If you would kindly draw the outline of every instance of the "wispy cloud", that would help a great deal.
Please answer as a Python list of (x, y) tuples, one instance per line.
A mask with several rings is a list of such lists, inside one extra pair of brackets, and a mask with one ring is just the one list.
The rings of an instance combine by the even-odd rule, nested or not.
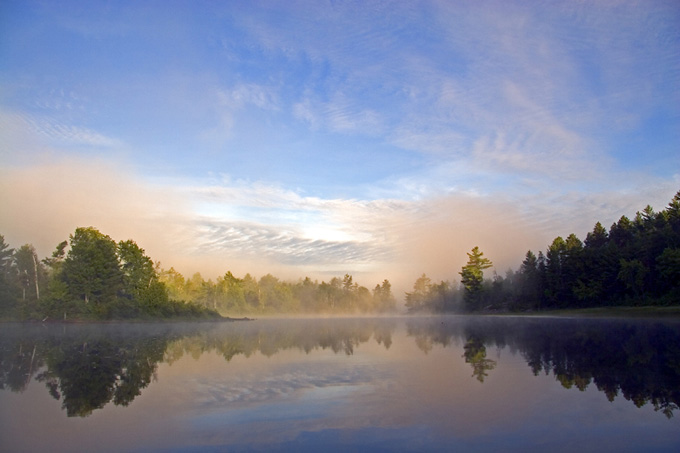
[[(295, 36), (318, 36), (327, 26), (322, 16), (320, 23), (304, 22), (302, 35), (287, 35), (269, 25), (250, 29), (269, 49), (294, 48), (312, 56), (314, 63), (329, 65), (345, 77), (325, 80), (324, 91), (326, 99), (306, 95), (291, 107), (294, 115), (316, 128), (364, 134), (376, 132), (396, 146), (438, 156), (445, 161), (464, 161), (468, 167), (510, 176), (519, 172), (550, 181), (569, 180), (592, 181), (602, 177), (602, 171), (617, 160), (617, 150), (607, 146), (605, 138), (612, 123), (626, 128), (639, 115), (634, 104), (648, 105), (661, 91), (655, 88), (664, 84), (658, 73), (649, 73), (650, 81), (629, 65), (643, 57), (652, 68), (666, 63), (677, 66), (675, 45), (660, 49), (649, 28), (652, 23), (669, 43), (677, 39), (677, 32), (668, 28), (668, 21), (662, 21), (657, 11), (649, 11), (641, 18), (638, 10), (604, 2), (587, 11), (580, 5), (562, 5), (558, 8), (499, 3), (494, 8), (478, 5), (435, 3), (417, 13), (398, 6), (391, 15), (403, 19), (405, 27), (386, 27), (385, 11), (369, 11), (358, 20), (341, 8), (332, 10), (333, 25), (347, 27), (345, 34), (301, 41)], [(427, 32), (444, 38), (433, 49), (421, 48), (414, 54), (406, 26), (410, 20), (421, 20), (424, 14), (435, 20)], [(352, 44), (348, 36), (362, 36), (362, 46)], [(308, 87), (307, 92), (319, 93), (318, 87)], [(549, 26), (559, 20), (560, 28)], [(642, 90), (630, 89), (637, 84)]]
[(308, 123), (313, 129), (324, 128), (336, 132), (378, 136), (384, 134), (386, 126), (382, 114), (373, 108), (362, 108), (357, 102), (349, 100), (344, 93), (335, 93), (332, 99), (326, 102), (307, 97), (292, 106), (292, 112), (295, 117)]
[(108, 148), (121, 148), (125, 145), (122, 141), (91, 129), (63, 122), (51, 116), (24, 113), (0, 112), (0, 121), (8, 126), (0, 138), (6, 140), (9, 134), (18, 134), (31, 135), (43, 141), (46, 145), (57, 146), (88, 147), (97, 149)]
[(302, 231), (304, 226), (293, 229), (282, 225), (272, 226), (254, 223), (219, 221), (211, 219), (197, 221), (195, 253), (199, 255), (221, 254), (227, 257), (250, 258), (264, 258), (280, 264), (296, 266), (316, 266), (321, 269), (329, 266), (340, 269), (368, 265), (372, 267), (379, 263), (388, 261), (393, 253), (389, 248), (368, 242), (354, 241), (338, 241), (306, 238)]
[(223, 105), (235, 108), (243, 107), (248, 105), (252, 105), (261, 109), (274, 110), (278, 109), (278, 103), (276, 90), (272, 88), (254, 84), (240, 84), (228, 90), (220, 90), (218, 93), (219, 102)]

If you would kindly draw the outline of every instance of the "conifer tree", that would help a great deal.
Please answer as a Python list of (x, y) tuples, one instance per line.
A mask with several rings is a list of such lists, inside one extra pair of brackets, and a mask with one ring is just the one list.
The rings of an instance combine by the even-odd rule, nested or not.
[(469, 258), (467, 264), (463, 266), (460, 273), (461, 277), (461, 282), (465, 290), (465, 298), (466, 308), (470, 311), (478, 310), (481, 299), (483, 277), (483, 270), (490, 268), (494, 264), (487, 258), (483, 257), (483, 254), (476, 245), (469, 254), (467, 253)]

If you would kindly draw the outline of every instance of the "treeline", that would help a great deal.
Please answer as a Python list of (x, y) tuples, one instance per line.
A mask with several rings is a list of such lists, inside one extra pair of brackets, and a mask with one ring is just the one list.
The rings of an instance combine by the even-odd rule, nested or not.
[(76, 229), (70, 240), (61, 242), (50, 257), (39, 261), (34, 247), (28, 243), (15, 250), (10, 248), (0, 234), (0, 315), (1, 319), (40, 320), (182, 318), (220, 318), (218, 313), (195, 304), (171, 299), (164, 283), (159, 280), (157, 266), (133, 240), (116, 242), (96, 229), (91, 227)]
[(190, 301), (200, 305), (223, 313), (248, 314), (287, 314), (302, 313), (317, 314), (350, 313), (387, 313), (396, 311), (396, 300), (392, 292), (391, 283), (386, 279), (371, 290), (354, 282), (352, 275), (345, 274), (343, 278), (334, 277), (329, 282), (312, 280), (308, 277), (294, 282), (284, 281), (270, 274), (257, 279), (247, 273), (243, 278), (238, 278), (230, 271), (215, 280), (204, 280), (199, 272), (186, 280), (175, 268), (160, 271), (160, 279), (167, 287), (171, 297), (181, 300)]
[(78, 228), (68, 241), (61, 242), (50, 257), (40, 260), (33, 246), (28, 243), (15, 250), (5, 243), (4, 237), (0, 234), (0, 319), (89, 319), (172, 318), (177, 317), (200, 318), (219, 318), (219, 314), (313, 313), (369, 313), (394, 311), (396, 304), (389, 281), (385, 280), (371, 291), (355, 283), (351, 275), (332, 279), (329, 283), (316, 281), (306, 278), (295, 283), (285, 282), (269, 274), (257, 280), (248, 274), (243, 278), (237, 278), (229, 271), (215, 282), (203, 280), (199, 273), (187, 280), (173, 268), (162, 270), (159, 263), (154, 263), (133, 240), (116, 242), (96, 228)]
[(544, 253), (528, 251), (517, 271), (509, 270), (504, 277), (494, 273), (491, 279), (483, 279), (483, 271), (493, 265), (476, 246), (468, 255), (469, 261), (460, 271), (461, 284), (443, 281), (436, 285), (424, 274), (415, 282), (413, 292), (406, 293), (406, 307), (411, 312), (429, 311), (434, 312), (471, 312), (485, 310), (517, 311), (595, 307), (619, 305), (680, 305), (680, 190), (664, 210), (657, 212), (649, 205), (632, 219), (623, 216), (607, 230), (598, 221), (583, 242), (573, 233), (565, 239), (558, 235)]

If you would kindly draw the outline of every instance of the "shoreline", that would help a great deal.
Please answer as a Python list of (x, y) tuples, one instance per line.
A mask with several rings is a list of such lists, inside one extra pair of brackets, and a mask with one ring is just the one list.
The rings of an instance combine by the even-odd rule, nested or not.
[(245, 317), (238, 318), (226, 317), (219, 318), (161, 318), (149, 319), (139, 318), (102, 320), (77, 318), (64, 320), (54, 319), (37, 320), (35, 319), (24, 320), (0, 319), (0, 324), (41, 324), (45, 325), (74, 324), (153, 324), (160, 323), (164, 324), (181, 323), (213, 323), (228, 322), (253, 321), (256, 319)]
[(501, 316), (515, 316), (538, 317), (544, 316), (559, 317), (609, 317), (638, 318), (657, 317), (680, 318), (680, 306), (669, 306), (665, 307), (655, 306), (640, 306), (636, 307), (626, 306), (613, 306), (609, 307), (571, 308), (548, 310), (542, 310), (522, 312), (487, 312), (479, 313), (480, 315)]

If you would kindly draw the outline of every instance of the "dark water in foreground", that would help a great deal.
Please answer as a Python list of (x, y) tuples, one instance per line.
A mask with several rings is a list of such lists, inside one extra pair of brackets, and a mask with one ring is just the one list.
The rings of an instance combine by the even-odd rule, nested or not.
[(217, 324), (153, 325), (0, 325), (0, 450), (8, 451), (458, 451), (680, 451), (680, 325), (677, 321), (451, 317), (439, 318), (266, 320)]

